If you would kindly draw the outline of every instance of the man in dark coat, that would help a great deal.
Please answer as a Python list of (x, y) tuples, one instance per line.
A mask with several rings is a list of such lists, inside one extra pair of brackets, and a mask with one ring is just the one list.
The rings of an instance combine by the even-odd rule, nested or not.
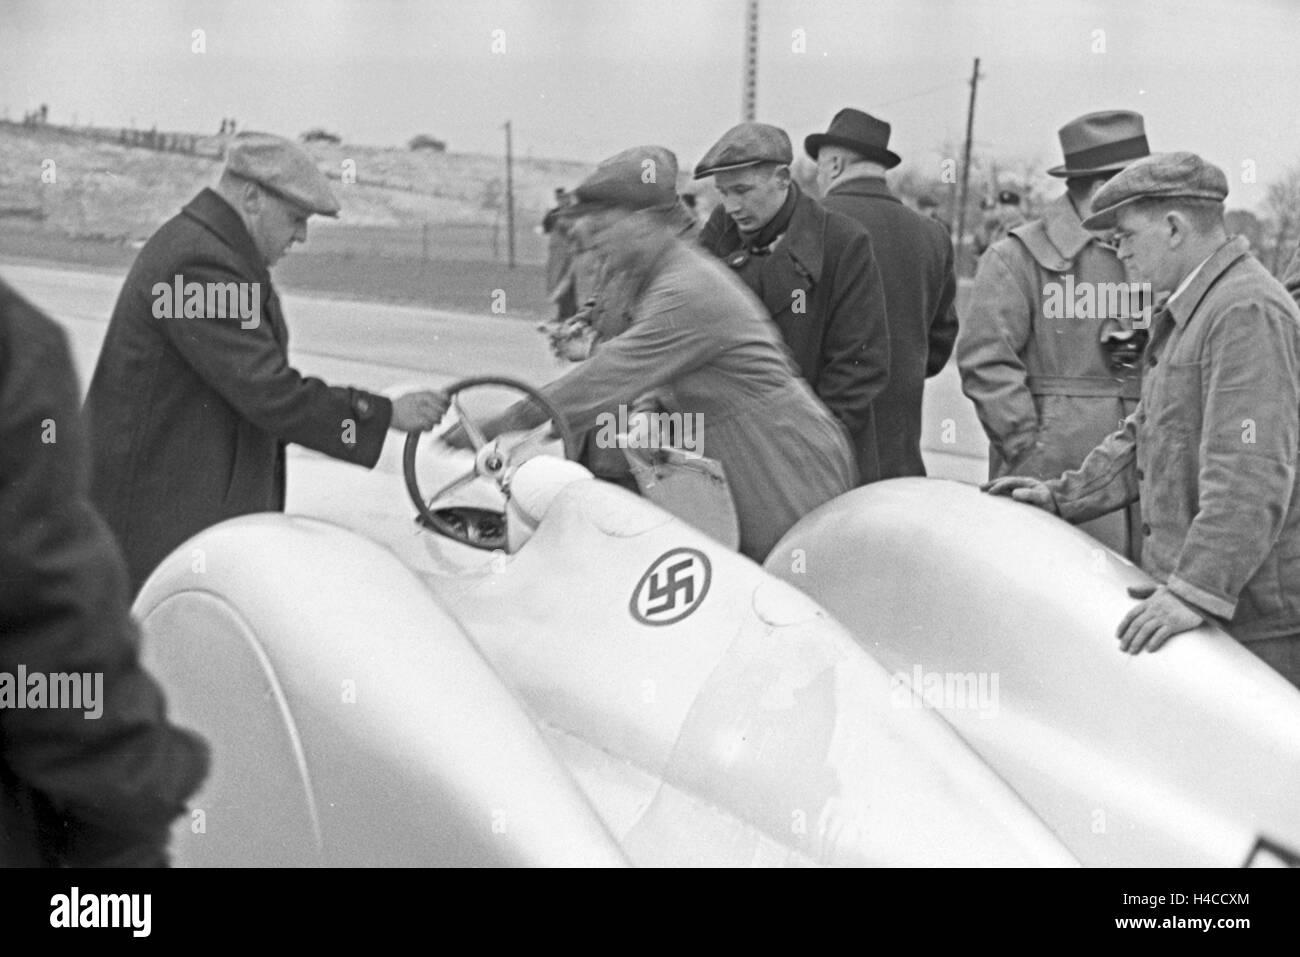
[(285, 446), (289, 441), (370, 468), (376, 463), (388, 430), (428, 430), (441, 419), (447, 402), (438, 392), (411, 393), (394, 401), (357, 389), (337, 387), (300, 375), (287, 362), (288, 330), (268, 271), (294, 241), (305, 241), (307, 218), (314, 213), (336, 215), (340, 207), (313, 161), (292, 142), (263, 134), (245, 134), (233, 141), (217, 189), (205, 189), (147, 242), (129, 273), (116, 305), (85, 404), (94, 456), (92, 496), (125, 551), (133, 592), (166, 555), (192, 535), (225, 519), (253, 512), (283, 509), (285, 494)]
[(883, 285), (868, 233), (850, 218), (826, 210), (801, 191), (791, 177), (792, 147), (784, 130), (752, 121), (732, 128), (714, 145), (696, 167), (694, 179), (712, 176), (722, 199), (701, 231), (700, 245), (729, 265), (763, 304), (781, 332), (799, 370), (821, 400), (849, 431), (862, 483), (879, 478), (873, 404), (888, 383), (890, 346)]
[(129, 617), (126, 576), (111, 534), (88, 500), (89, 473), (77, 404), (78, 388), (62, 330), (0, 282), (0, 866), (148, 866), (165, 864), (169, 827), (207, 774), (207, 749), (200, 739), (167, 723), (161, 691), (137, 662), (135, 629)]
[(891, 125), (856, 109), (846, 108), (836, 115), (826, 133), (806, 137), (805, 150), (817, 162), (819, 186), (824, 194), (823, 205), (860, 223), (869, 232), (883, 283), (889, 328), (890, 367), (888, 384), (873, 404), (881, 479), (926, 475), (920, 448), (924, 381), (941, 372), (951, 355), (958, 328), (955, 306), (956, 282), (952, 244), (942, 225), (907, 208), (888, 188), (884, 174), (901, 160), (887, 148)]

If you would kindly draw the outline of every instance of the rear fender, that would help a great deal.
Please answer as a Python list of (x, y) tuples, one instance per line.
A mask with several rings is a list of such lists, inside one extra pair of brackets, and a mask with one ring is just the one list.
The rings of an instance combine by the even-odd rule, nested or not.
[(145, 634), (144, 659), (166, 689), (175, 720), (202, 733), (213, 747), (213, 772), (174, 836), (177, 862), (200, 865), (316, 865), (621, 864), (623, 856), (571, 777), (551, 752), (528, 715), (418, 578), (382, 547), (353, 533), (319, 521), (273, 514), (234, 519), (201, 533), (174, 552), (149, 579), (134, 608)]

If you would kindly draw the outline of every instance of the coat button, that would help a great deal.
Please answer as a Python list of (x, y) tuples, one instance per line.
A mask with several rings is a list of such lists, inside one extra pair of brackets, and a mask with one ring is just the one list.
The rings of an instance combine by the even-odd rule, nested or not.
[(1139, 468), (1136, 471), (1137, 480), (1141, 481), (1144, 480), (1145, 477), (1143, 469)]
[(1151, 529), (1148, 523), (1143, 523), (1142, 528), (1143, 535), (1149, 537), (1151, 534)]

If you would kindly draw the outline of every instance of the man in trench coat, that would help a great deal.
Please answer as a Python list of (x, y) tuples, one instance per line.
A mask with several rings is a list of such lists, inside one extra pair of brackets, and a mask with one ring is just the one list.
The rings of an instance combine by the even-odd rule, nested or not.
[(310, 214), (336, 215), (339, 207), (325, 179), (308, 156), (292, 142), (264, 134), (243, 134), (230, 144), (225, 170), (215, 189), (205, 189), (147, 242), (129, 273), (114, 310), (85, 404), (94, 459), (92, 498), (116, 536), (126, 557), (133, 594), (165, 556), (199, 530), (242, 514), (283, 509), (285, 498), (285, 444), (292, 442), (368, 468), (376, 463), (389, 427), (403, 431), (431, 429), (446, 411), (445, 397), (433, 392), (412, 393), (396, 400), (302, 376), (287, 363), (288, 331), (268, 270), (294, 242), (304, 241)]
[[(0, 282), (0, 867), (164, 866), (170, 825), (205, 778), (209, 756), (203, 741), (168, 722), (162, 692), (138, 662), (138, 633), (130, 618), (125, 568), (108, 529), (88, 500), (89, 471), (71, 357), (61, 328)], [(53, 693), (56, 685), (72, 690), (71, 700)]]
[(891, 125), (850, 107), (837, 113), (826, 133), (806, 137), (805, 150), (817, 162), (819, 184), (824, 194), (823, 207), (854, 219), (870, 234), (884, 289), (890, 339), (890, 366), (888, 383), (873, 404), (881, 479), (927, 474), (921, 454), (922, 408), (925, 379), (941, 372), (951, 356), (958, 326), (954, 304), (956, 291), (953, 249), (948, 235), (940, 224), (904, 206), (887, 186), (884, 174), (902, 160), (887, 148)]
[[(736, 505), (741, 552), (760, 563), (800, 517), (856, 485), (856, 473), (847, 433), (798, 374), (777, 330), (758, 301), (727, 269), (693, 243), (683, 241), (674, 181), (662, 176), (652, 183), (641, 179), (646, 158), (661, 164), (664, 148), (647, 145), (609, 157), (575, 190), (576, 203), (566, 211), (578, 240), (601, 255), (610, 274), (624, 277), (628, 324), (567, 373), (541, 389), (576, 432), (592, 431), (596, 441), (616, 450), (622, 447), (610, 424), (599, 422), (623, 405), (630, 420), (640, 400), (652, 394), (668, 415), (698, 423), (693, 451), (721, 463)], [(483, 427), (487, 435), (537, 426), (548, 417), (534, 401), (523, 400)], [(449, 444), (464, 446), (467, 438), (456, 427), (444, 437)]]
[(712, 176), (722, 198), (701, 231), (700, 245), (727, 264), (764, 305), (794, 357), (797, 368), (821, 400), (850, 433), (862, 484), (879, 479), (874, 402), (887, 385), (890, 367), (890, 344), (884, 289), (868, 232), (848, 217), (822, 208), (791, 179), (792, 146), (785, 132), (771, 125), (749, 122), (730, 129), (695, 166), (694, 179)]
[[(1074, 467), (1136, 407), (1141, 388), (1140, 345), (1147, 335), (1139, 316), (1131, 315), (1143, 304), (1110, 292), (1125, 289), (1125, 270), (1112, 247), (1082, 225), (1097, 191), (1124, 167), (1149, 153), (1141, 116), (1124, 110), (1088, 114), (1065, 125), (1059, 132), (1066, 162), (1047, 173), (1066, 180), (1067, 192), (1047, 206), (1041, 218), (1011, 230), (1010, 235), (991, 246), (981, 258), (955, 350), (964, 392), (973, 402), (990, 444), (989, 478), (1020, 474), (1049, 480)], [(1141, 553), (1140, 518), (1136, 503), (1131, 508), (1101, 517), (1080, 526), (1102, 543), (1136, 561)]]

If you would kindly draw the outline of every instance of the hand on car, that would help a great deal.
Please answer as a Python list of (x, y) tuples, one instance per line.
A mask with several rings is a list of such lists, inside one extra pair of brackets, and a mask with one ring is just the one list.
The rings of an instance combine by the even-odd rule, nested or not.
[(980, 490), (990, 494), (1010, 497), (1016, 501), (1032, 505), (1054, 514), (1059, 514), (1054, 497), (1044, 481), (1024, 476), (1008, 476), (981, 484)]
[(406, 394), (393, 400), (390, 427), (402, 432), (428, 431), (435, 427), (443, 418), (449, 406), (449, 401), (445, 393), (432, 391), (421, 391)]
[(1116, 634), (1123, 652), (1137, 654), (1144, 648), (1152, 652), (1156, 651), (1172, 636), (1204, 624), (1204, 617), (1172, 593), (1166, 585), (1129, 587), (1128, 592), (1131, 597), (1145, 599), (1128, 612), (1117, 628)]

